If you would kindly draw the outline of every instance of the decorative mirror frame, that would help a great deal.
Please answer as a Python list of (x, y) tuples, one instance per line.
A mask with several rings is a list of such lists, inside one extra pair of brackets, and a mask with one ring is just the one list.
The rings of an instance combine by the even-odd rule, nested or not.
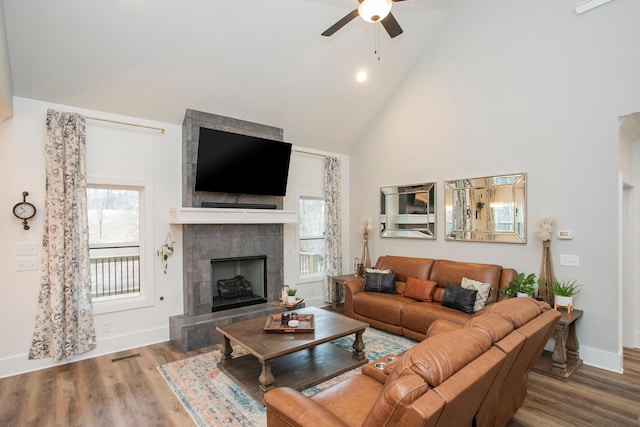
[(445, 181), (444, 189), (445, 205), (445, 240), (509, 243), (526, 243), (526, 173), (516, 173), (516, 174), (493, 176)]
[(381, 237), (408, 238), (428, 239), (432, 240), (436, 239), (436, 182), (427, 183), (380, 187), (380, 213)]

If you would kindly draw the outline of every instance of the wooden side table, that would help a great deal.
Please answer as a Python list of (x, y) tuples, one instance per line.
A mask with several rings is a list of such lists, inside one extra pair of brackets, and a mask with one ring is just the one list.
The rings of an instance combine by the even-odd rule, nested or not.
[(554, 335), (555, 343), (553, 352), (544, 351), (539, 360), (533, 369), (538, 372), (564, 380), (568, 380), (576, 369), (582, 365), (582, 361), (579, 357), (579, 345), (575, 328), (576, 322), (583, 314), (582, 310), (573, 309), (570, 313), (565, 310), (560, 310), (562, 315), (555, 327)]
[(354, 274), (347, 274), (345, 275), (333, 276), (329, 276), (329, 278), (334, 290), (333, 300), (331, 301), (332, 307), (335, 310), (337, 307), (337, 305), (340, 301), (339, 293), (340, 289), (344, 289), (344, 281), (352, 279), (359, 277)]

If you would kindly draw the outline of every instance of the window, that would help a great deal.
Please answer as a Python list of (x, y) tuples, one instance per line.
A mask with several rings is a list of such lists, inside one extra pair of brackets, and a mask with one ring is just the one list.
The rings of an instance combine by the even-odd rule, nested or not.
[(140, 289), (140, 191), (136, 189), (108, 188), (87, 188), (87, 205), (89, 228), (89, 236), (91, 267), (92, 295), (93, 299), (129, 294), (139, 295)]
[(325, 219), (325, 201), (321, 198), (301, 197), (299, 201), (299, 276), (304, 277), (322, 275), (324, 272), (324, 263), (326, 242)]
[(101, 313), (151, 305), (153, 300), (151, 286), (144, 286), (152, 280), (145, 280), (145, 272), (150, 272), (151, 268), (144, 268), (149, 261), (144, 255), (150, 245), (145, 245), (145, 236), (152, 233), (145, 233), (144, 225), (152, 222), (145, 220), (148, 215), (144, 208), (150, 192), (147, 185), (133, 185), (112, 182), (114, 180), (102, 179), (87, 185), (87, 207), (89, 231), (90, 263), (90, 272), (92, 284), (92, 296), (95, 313)]

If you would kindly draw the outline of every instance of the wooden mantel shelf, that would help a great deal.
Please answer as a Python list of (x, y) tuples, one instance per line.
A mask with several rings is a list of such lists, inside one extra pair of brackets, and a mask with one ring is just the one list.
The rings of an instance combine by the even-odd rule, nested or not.
[(297, 213), (294, 211), (289, 211), (270, 209), (245, 209), (223, 208), (170, 208), (170, 224), (272, 224), (297, 223)]

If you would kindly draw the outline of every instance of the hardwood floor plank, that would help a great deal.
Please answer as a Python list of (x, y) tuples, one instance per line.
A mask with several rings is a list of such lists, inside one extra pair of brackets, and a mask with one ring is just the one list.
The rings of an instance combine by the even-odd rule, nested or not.
[[(169, 342), (116, 353), (53, 368), (0, 379), (0, 425), (11, 427), (76, 426), (80, 427), (111, 426), (193, 426), (194, 422), (156, 368), (160, 364), (215, 350), (218, 345), (188, 353), (177, 352)], [(640, 426), (640, 349), (624, 349), (624, 374), (618, 374), (588, 366), (581, 366), (569, 381), (565, 382), (533, 372), (529, 376), (528, 394), (523, 405), (508, 425), (512, 427), (619, 426)]]

